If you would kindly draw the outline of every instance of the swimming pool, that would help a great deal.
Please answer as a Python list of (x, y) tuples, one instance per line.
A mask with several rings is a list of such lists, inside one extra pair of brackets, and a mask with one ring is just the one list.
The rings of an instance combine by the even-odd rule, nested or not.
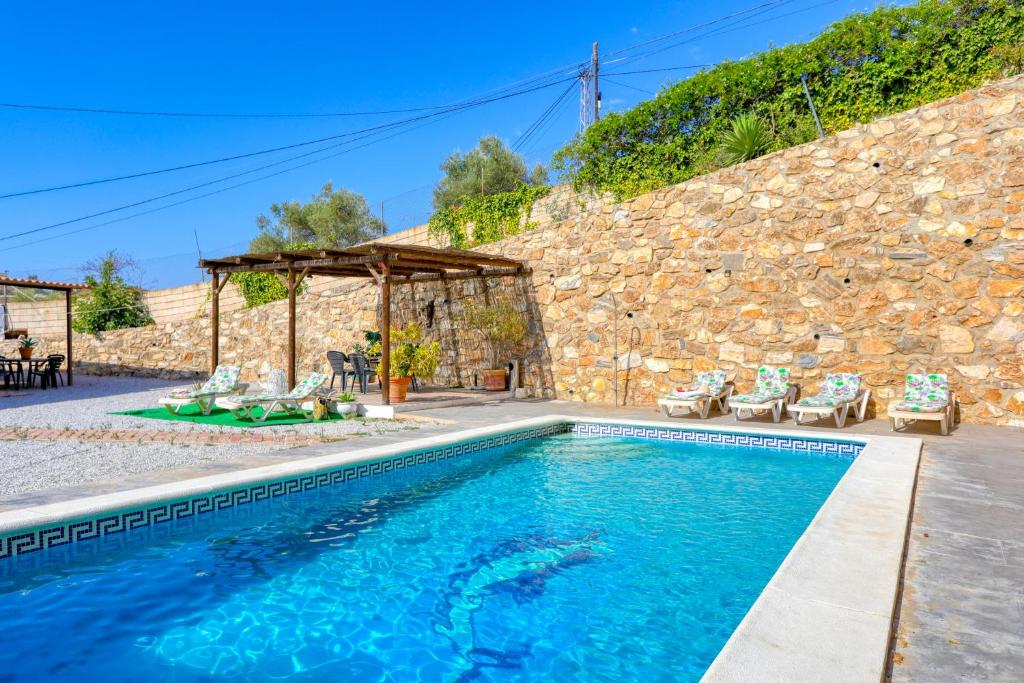
[(25, 535), (16, 542), (23, 551), (0, 562), (0, 619), (5, 635), (0, 664), (6, 680), (157, 679), (319, 680), (696, 680), (703, 674), (861, 449), (856, 443), (665, 428), (564, 424), (360, 464), (360, 477), (343, 470), (308, 475), (315, 485), (272, 482), (269, 494), (211, 492), (204, 497), (166, 503), (171, 520), (156, 524), (160, 513), (131, 511), (82, 522), (109, 531), (67, 545)]

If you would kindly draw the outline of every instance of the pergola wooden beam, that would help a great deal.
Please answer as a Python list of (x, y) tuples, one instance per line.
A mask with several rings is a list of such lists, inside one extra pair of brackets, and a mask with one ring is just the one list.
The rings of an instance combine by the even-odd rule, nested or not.
[(207, 269), (212, 275), (211, 371), (219, 361), (219, 293), (232, 272), (275, 272), (287, 276), (288, 304), (288, 383), (293, 388), (296, 381), (296, 300), (299, 286), (304, 278), (310, 275), (319, 276), (373, 278), (380, 288), (382, 305), (379, 318), (382, 352), (379, 375), (382, 379), (382, 399), (385, 405), (390, 403), (389, 373), (390, 369), (391, 285), (396, 284), (509, 276), (528, 272), (521, 262), (506, 257), (467, 251), (416, 246), (372, 243), (344, 249), (284, 250), (262, 254), (247, 254), (225, 258), (200, 260), (200, 267)]

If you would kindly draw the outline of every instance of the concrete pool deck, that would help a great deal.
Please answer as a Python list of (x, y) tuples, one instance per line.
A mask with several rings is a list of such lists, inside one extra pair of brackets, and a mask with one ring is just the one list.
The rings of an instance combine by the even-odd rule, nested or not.
[[(909, 435), (925, 441), (912, 525), (891, 670), (893, 680), (948, 680), (961, 679), (1018, 680), (1024, 665), (1023, 633), (1024, 539), (1024, 430), (960, 424), (949, 437), (940, 437), (932, 424), (911, 428)], [(158, 470), (117, 480), (42, 491), (0, 499), (0, 512), (213, 474), (321, 456), (337, 451), (378, 446), (398, 446), (410, 440), (508, 421), (559, 414), (614, 419), (628, 418), (665, 422), (650, 408), (619, 409), (562, 401), (513, 401), (424, 411), (416, 415), (441, 421), (420, 425), (418, 430), (354, 438), (346, 442), (247, 456), (197, 467)], [(869, 434), (890, 436), (886, 422), (876, 419), (837, 430), (826, 423), (796, 426), (789, 420), (777, 425), (765, 420), (748, 420), (737, 424), (730, 415), (703, 421), (686, 418), (670, 420), (674, 425), (696, 427), (781, 429), (841, 438)]]

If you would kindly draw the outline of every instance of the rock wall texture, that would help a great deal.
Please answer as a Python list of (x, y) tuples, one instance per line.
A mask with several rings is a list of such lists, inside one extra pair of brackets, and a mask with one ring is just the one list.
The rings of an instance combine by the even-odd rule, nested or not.
[[(521, 309), (531, 322), (523, 382), (536, 394), (586, 401), (650, 404), (671, 386), (687, 383), (696, 369), (727, 368), (741, 389), (750, 385), (759, 364), (789, 366), (804, 392), (813, 392), (828, 371), (861, 371), (872, 389), (876, 411), (900, 392), (907, 371), (947, 372), (959, 397), (964, 421), (1024, 425), (1024, 78), (1014, 78), (620, 203), (592, 200), (583, 207), (569, 199), (568, 210), (537, 229), (483, 249), (526, 260), (533, 270), (530, 276), (400, 288), (395, 315), (398, 322), (416, 320), (443, 343), (447, 362), (438, 380), (467, 382), (483, 363), (479, 342), (458, 327), (458, 313), (467, 301), (506, 298)], [(95, 370), (184, 373), (203, 370), (208, 358), (208, 322), (195, 320), (80, 339), (80, 359)], [(325, 350), (349, 347), (363, 329), (375, 328), (377, 292), (369, 283), (344, 283), (301, 296), (299, 314), (301, 370), (323, 367)], [(241, 363), (250, 377), (284, 365), (285, 307), (279, 303), (223, 316), (222, 360)], [(613, 378), (612, 358), (618, 354), (619, 374)]]

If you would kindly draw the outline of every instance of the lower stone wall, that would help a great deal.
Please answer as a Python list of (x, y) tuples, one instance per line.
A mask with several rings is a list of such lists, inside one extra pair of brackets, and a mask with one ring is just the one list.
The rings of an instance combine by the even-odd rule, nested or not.
[[(483, 249), (526, 261), (533, 270), (528, 277), (398, 287), (395, 300), (396, 325), (415, 320), (444, 347), (445, 359), (438, 381), (467, 383), (485, 363), (480, 342), (459, 327), (458, 313), (467, 302), (508, 299), (526, 315), (530, 328), (529, 348), (525, 350), (525, 384), (537, 395), (596, 402), (650, 405), (670, 387), (688, 383), (697, 369), (726, 368), (741, 389), (750, 389), (759, 364), (788, 366), (806, 394), (830, 371), (860, 371), (873, 392), (873, 413), (900, 394), (906, 372), (946, 372), (959, 396), (964, 421), (1024, 425), (1024, 78), (1015, 78), (620, 203), (595, 201), (536, 229)], [(195, 321), (75, 338), (83, 369), (180, 376), (207, 371), (209, 322)], [(326, 367), (324, 352), (347, 349), (376, 324), (378, 297), (375, 286), (363, 281), (319, 285), (299, 297), (299, 373)], [(248, 380), (284, 365), (286, 306), (283, 302), (227, 314), (222, 319), (222, 361), (241, 365)], [(618, 353), (620, 372), (613, 378), (612, 363)]]

